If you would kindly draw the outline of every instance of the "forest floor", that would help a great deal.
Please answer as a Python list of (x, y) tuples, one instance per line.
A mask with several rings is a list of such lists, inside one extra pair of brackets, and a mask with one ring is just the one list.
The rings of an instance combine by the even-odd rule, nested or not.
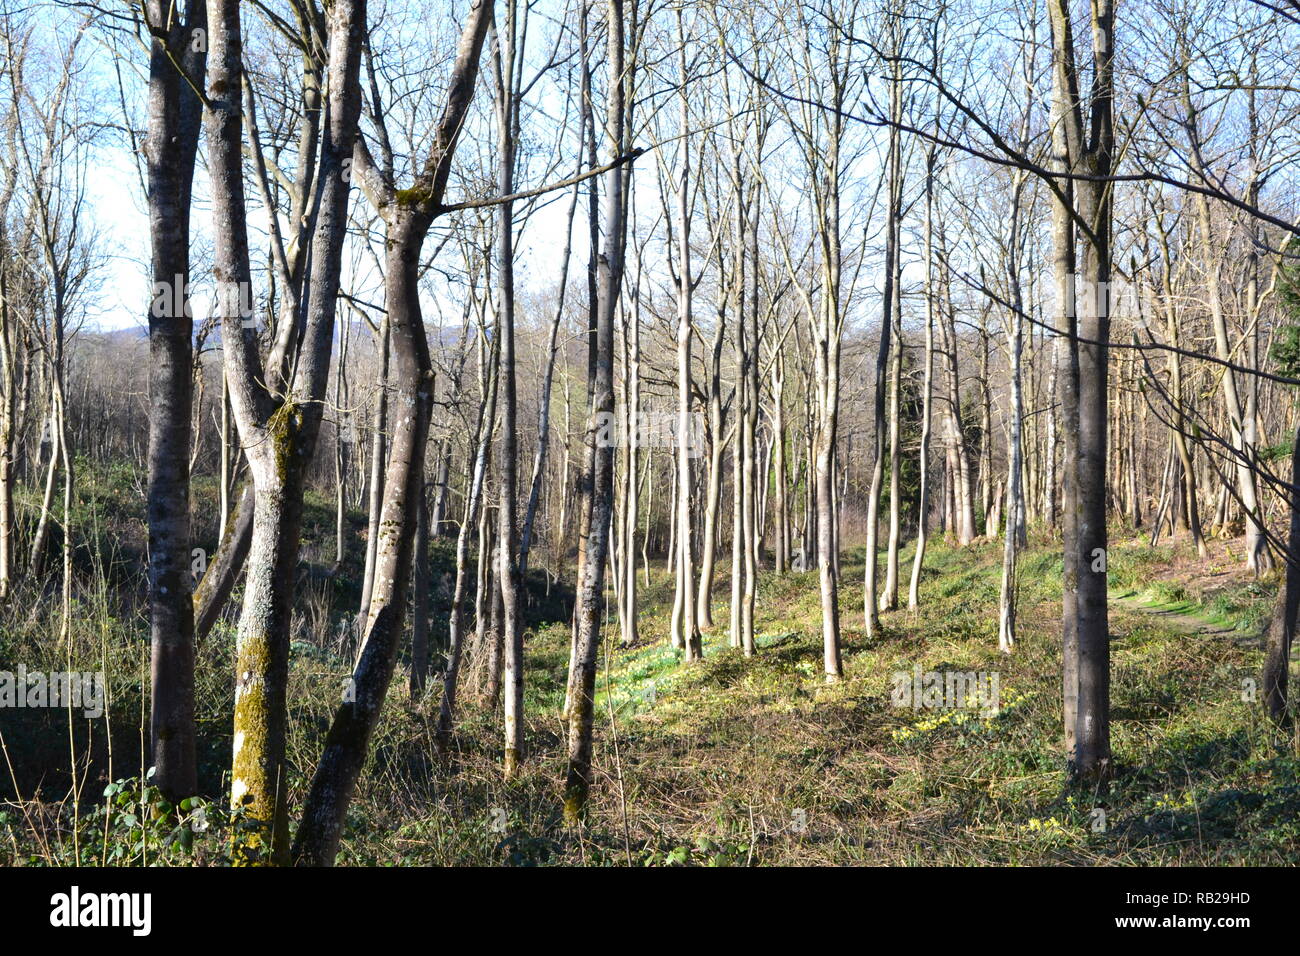
[[(347, 823), (340, 864), (770, 865), (775, 864), (1275, 864), (1300, 862), (1300, 743), (1273, 730), (1250, 697), (1261, 663), (1259, 637), (1275, 588), (1240, 571), (1239, 543), (1220, 541), (1202, 562), (1184, 541), (1151, 549), (1143, 538), (1117, 534), (1110, 555), (1114, 779), (1098, 791), (1066, 788), (1061, 747), (1059, 604), (1062, 569), (1059, 545), (1034, 540), (1021, 559), (1019, 639), (1012, 655), (997, 652), (1000, 541), (960, 549), (937, 542), (927, 555), (919, 612), (884, 613), (878, 637), (867, 642), (862, 631), (862, 549), (845, 555), (841, 594), (846, 679), (830, 686), (822, 678), (817, 574), (761, 575), (757, 606), (758, 654), (748, 661), (727, 645), (729, 565), (720, 568), (704, 660), (686, 665), (666, 643), (672, 582), (658, 566), (643, 589), (639, 643), (608, 649), (598, 678), (596, 776), (588, 820), (581, 832), (564, 830), (558, 789), (564, 766), (562, 707), (568, 649), (565, 623), (538, 624), (527, 634), (528, 759), (521, 777), (502, 782), (499, 720), (476, 695), (480, 675), (470, 670), (451, 760), (440, 762), (432, 747), (438, 688), (412, 706), (399, 670)], [(79, 610), (72, 652), (50, 640), (58, 615), (35, 615), (0, 636), (0, 667), (42, 655), (50, 668), (77, 655), (98, 658), (110, 675), (112, 755), (104, 731), (78, 732), (80, 803), (67, 799), (68, 721), (16, 711), (0, 723), (10, 775), (0, 812), (0, 864), (64, 862), (223, 862), (222, 771), (229, 763), (232, 630), (220, 627), (201, 647), (197, 674), (202, 774), (215, 825), (192, 848), (150, 823), (150, 795), (135, 782), (108, 784), (135, 774), (144, 737), (148, 650), (142, 616), (111, 599), (106, 588)], [(333, 645), (330, 612), (305, 607), (302, 637), (293, 647), (289, 752), (291, 805), (299, 804), (349, 667)], [(964, 709), (918, 710), (891, 705), (892, 674), (920, 670), (997, 673), (1001, 702), (995, 717)]]

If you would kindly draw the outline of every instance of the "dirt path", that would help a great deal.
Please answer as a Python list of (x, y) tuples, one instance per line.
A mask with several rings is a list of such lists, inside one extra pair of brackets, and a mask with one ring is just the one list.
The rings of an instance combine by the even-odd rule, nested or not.
[(1138, 591), (1112, 596), (1109, 602), (1126, 610), (1157, 618), (1168, 626), (1192, 634), (1207, 636), (1217, 636), (1238, 635), (1237, 643), (1250, 643), (1259, 639), (1196, 615), (1145, 603), (1139, 599)]

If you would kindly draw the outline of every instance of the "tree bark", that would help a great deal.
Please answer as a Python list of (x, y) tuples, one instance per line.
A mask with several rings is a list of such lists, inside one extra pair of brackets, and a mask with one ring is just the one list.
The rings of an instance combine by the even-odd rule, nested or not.
[[(337, 709), (305, 803), (292, 854), (297, 863), (324, 865), (333, 863), (347, 810), (396, 664), (413, 550), (410, 531), (423, 482), (425, 447), (431, 417), (433, 377), (419, 299), (420, 254), (423, 242), (442, 204), (456, 142), (477, 81), (481, 49), (493, 12), (492, 0), (478, 0), (471, 7), (461, 33), (444, 106), (428, 159), (411, 190), (396, 191), (390, 183), (379, 183), (361, 140), (352, 158), (361, 157), (360, 172), (372, 193), (377, 189), (388, 226), (385, 278), (385, 299), (392, 337), (393, 405), (400, 413), (393, 431), (386, 474), (382, 529), (364, 644), (353, 677), (353, 695)], [(331, 95), (339, 95), (331, 82)]]
[[(604, 248), (599, 260), (599, 299), (596, 320), (596, 342), (592, 400), (587, 430), (592, 463), (591, 516), (586, 529), (586, 556), (576, 595), (577, 639), (572, 681), (573, 692), (568, 721), (568, 767), (565, 786), (564, 814), (566, 825), (577, 826), (584, 812), (590, 788), (594, 717), (594, 694), (613, 493), (613, 449), (608, 442), (596, 443), (596, 429), (613, 414), (613, 321), (622, 279), (624, 243), (625, 199), (623, 166), (617, 165), (606, 173)], [(607, 0), (607, 57), (609, 82), (606, 126), (614, 156), (623, 155), (627, 131), (625, 125), (624, 19), (623, 0)]]
[[(206, 55), (194, 49), (196, 32), (206, 29), (207, 13), (203, 0), (188, 0), (183, 23), (155, 0), (145, 10), (150, 24), (149, 113), (146, 149), (149, 189), (151, 268), (155, 296), (149, 319), (150, 349), (150, 419), (148, 465), (149, 584), (151, 648), (151, 738), (155, 783), (173, 803), (197, 792), (194, 709), (194, 614), (192, 605), (188, 451), (191, 439), (193, 354), (191, 317), (188, 304), (190, 212), (194, 166), (201, 126), (201, 104), (189, 82), (202, 83)], [(0, 566), (0, 580), (8, 576)]]

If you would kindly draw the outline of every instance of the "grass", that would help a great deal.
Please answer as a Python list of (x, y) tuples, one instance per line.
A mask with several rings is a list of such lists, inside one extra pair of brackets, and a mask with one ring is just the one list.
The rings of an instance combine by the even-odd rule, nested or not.
[[(1060, 739), (1059, 546), (1036, 538), (1021, 559), (1019, 642), (1009, 657), (995, 649), (1001, 542), (960, 549), (937, 542), (927, 555), (920, 612), (890, 611), (872, 641), (862, 631), (862, 549), (845, 555), (841, 585), (845, 680), (828, 685), (821, 675), (821, 625), (816, 573), (760, 576), (757, 605), (758, 654), (748, 661), (727, 645), (729, 582), (720, 568), (703, 661), (688, 665), (666, 643), (672, 581), (656, 566), (642, 595), (641, 642), (631, 648), (608, 647), (598, 680), (595, 780), (588, 819), (580, 833), (562, 827), (558, 786), (565, 766), (562, 708), (570, 633), (558, 603), (535, 615), (527, 637), (528, 756), (524, 773), (508, 784), (500, 779), (501, 730), (481, 696), (482, 676), (471, 661), (451, 760), (440, 764), (432, 749), (438, 690), (412, 704), (399, 671), (346, 825), (341, 864), (767, 865), (772, 864), (1275, 864), (1300, 862), (1300, 746), (1268, 725), (1248, 692), (1262, 662), (1254, 634), (1270, 606), (1270, 585), (1252, 582), (1229, 561), (1196, 562), (1183, 545), (1153, 549), (1136, 539), (1117, 542), (1111, 553), (1112, 741), (1118, 774), (1103, 790), (1066, 788)], [(98, 723), (76, 720), (70, 744), (67, 715), (29, 712), (0, 724), (15, 777), (0, 772), (9, 803), (0, 810), (0, 864), (71, 862), (82, 844), (106, 850), (85, 828), (124, 829), (129, 861), (222, 862), (210, 834), (206, 851), (151, 843), (118, 816), (104, 817), (101, 794), (113, 779), (141, 775), (141, 745), (147, 729), (147, 628), (138, 603), (92, 576), (80, 591), (72, 649), (57, 647), (57, 613), (14, 613), (0, 639), (0, 669), (18, 660), (52, 669), (69, 657), (99, 663), (112, 685), (110, 714)], [(333, 634), (352, 606), (346, 586), (307, 581), (317, 607), (296, 637), (291, 670), (290, 793), (300, 803), (349, 665)], [(199, 650), (198, 685), (203, 795), (219, 811), (230, 747), (232, 629), (222, 624)], [(891, 706), (892, 675), (920, 670), (997, 673), (1002, 705), (996, 716)], [(69, 753), (78, 754), (81, 801), (67, 798)], [(1212, 628), (1197, 634), (1188, 619)]]

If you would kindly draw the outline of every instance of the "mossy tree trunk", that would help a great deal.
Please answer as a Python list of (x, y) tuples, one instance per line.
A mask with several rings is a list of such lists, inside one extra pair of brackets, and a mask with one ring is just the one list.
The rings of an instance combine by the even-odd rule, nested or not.
[(214, 265), (224, 358), (232, 408), (252, 477), (253, 509), (247, 578), (236, 646), (236, 692), (231, 800), (270, 831), (247, 841), (257, 860), (288, 861), (288, 832), (284, 754), (289, 637), (300, 539), (305, 474), (315, 448), (327, 385), (350, 184), (350, 161), (360, 111), (359, 68), (365, 1), (337, 3), (331, 12), (329, 123), (320, 145), (319, 196), (309, 283), (302, 298), (303, 334), (295, 375), (287, 396), (272, 393), (259, 353), (251, 307), (251, 277), (243, 174), (242, 33), (238, 0), (212, 0), (208, 68), (209, 108), (205, 116), (215, 219), (225, 226), (216, 233)]
[[(281, 394), (289, 389), (288, 378), (303, 345), (299, 335), (306, 304), (303, 286), (307, 277), (313, 232), (321, 222), (310, 214), (317, 204), (322, 106), (322, 77), (326, 66), (320, 54), (327, 46), (326, 22), (315, 0), (306, 0), (294, 5), (294, 21), (280, 20), (275, 23), (299, 51), (301, 60), (300, 113), (295, 176), (288, 189), (289, 213), (285, 220), (288, 231), (282, 234), (278, 217), (270, 217), (268, 224), (280, 308), (264, 367), (270, 392)], [(234, 505), (227, 513), (220, 542), (193, 596), (196, 639), (202, 640), (219, 618), (244, 569), (252, 539), (254, 490), (250, 479), (237, 486)], [(265, 207), (272, 204), (269, 177), (258, 134), (252, 86), (246, 86), (248, 150), (252, 155), (256, 182)], [(303, 451), (310, 458), (314, 447)]]
[[(426, 235), (440, 212), (456, 144), (477, 81), (481, 51), (494, 6), (491, 0), (478, 0), (471, 7), (461, 33), (443, 111), (427, 158), (411, 189), (397, 190), (388, 173), (377, 167), (361, 139), (354, 157), (364, 190), (384, 218), (388, 229), (385, 276), (385, 299), (391, 334), (392, 425), (373, 585), (360, 656), (354, 670), (351, 695), (337, 709), (305, 803), (291, 856), (299, 865), (333, 865), (342, 828), (396, 664), (413, 555), (415, 511), (423, 491), (425, 447), (431, 420), (434, 380), (419, 298), (420, 255)], [(363, 0), (355, 1), (364, 14)]]

